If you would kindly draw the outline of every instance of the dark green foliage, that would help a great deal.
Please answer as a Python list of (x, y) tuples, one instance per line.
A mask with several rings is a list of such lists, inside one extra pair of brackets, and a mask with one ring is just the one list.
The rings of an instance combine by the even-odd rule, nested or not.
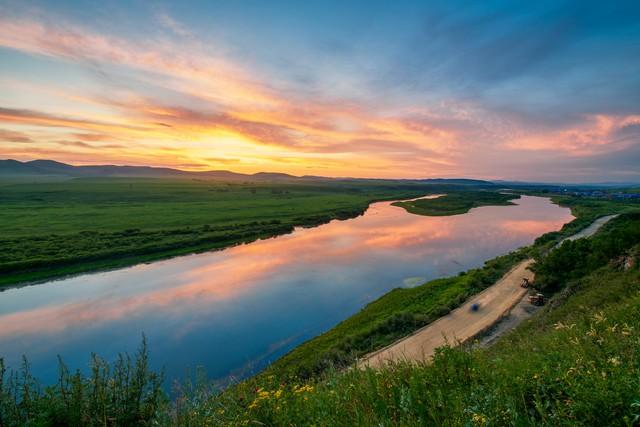
[(446, 216), (464, 214), (474, 207), (487, 206), (495, 206), (514, 205), (510, 200), (517, 199), (521, 196), (514, 194), (506, 194), (490, 191), (459, 191), (449, 193), (437, 198), (431, 199), (419, 199), (414, 201), (398, 202), (394, 203), (395, 206), (402, 207), (411, 213), (420, 215), (433, 216)]
[(7, 372), (0, 358), (0, 427), (23, 426), (148, 426), (161, 419), (161, 411), (166, 409), (167, 399), (161, 387), (162, 376), (149, 371), (146, 341), (144, 339), (142, 345), (133, 359), (126, 355), (121, 355), (113, 366), (93, 354), (91, 361), (91, 375), (85, 376), (79, 372), (71, 373), (60, 359), (59, 364), (59, 379), (56, 385), (42, 387), (31, 375), (26, 357), (19, 372)]
[(557, 291), (564, 283), (587, 274), (606, 264), (613, 256), (624, 252), (640, 240), (640, 213), (628, 213), (614, 219), (608, 224), (594, 237), (590, 239), (580, 239), (572, 241), (566, 241), (558, 248), (545, 255), (538, 254), (533, 270), (536, 274), (536, 282), (538, 286), (547, 291), (552, 292)]

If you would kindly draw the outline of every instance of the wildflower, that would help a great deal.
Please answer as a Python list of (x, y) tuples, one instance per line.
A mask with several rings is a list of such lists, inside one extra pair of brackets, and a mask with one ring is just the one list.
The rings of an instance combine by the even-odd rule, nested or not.
[(279, 399), (281, 396), (283, 391), (281, 390), (283, 389), (278, 389), (278, 390), (274, 392), (274, 395), (276, 399)]
[(248, 408), (251, 410), (255, 409), (258, 405), (257, 401), (254, 400), (249, 406)]
[(596, 322), (596, 323), (600, 323), (606, 320), (606, 317), (605, 317), (603, 312), (601, 310), (600, 312), (595, 314), (593, 317)]
[(621, 364), (621, 362), (618, 357), (612, 357), (608, 359), (608, 362), (614, 366), (620, 366)]
[(481, 414), (474, 413), (472, 416), (472, 423), (477, 426), (483, 426), (487, 424), (487, 418), (485, 415)]
[(299, 386), (295, 385), (293, 391), (298, 394), (306, 392), (313, 392), (314, 388), (314, 387), (309, 385)]

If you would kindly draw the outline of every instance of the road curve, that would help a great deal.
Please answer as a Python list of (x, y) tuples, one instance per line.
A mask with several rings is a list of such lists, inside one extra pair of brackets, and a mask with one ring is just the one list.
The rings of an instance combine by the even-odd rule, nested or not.
[[(357, 366), (361, 368), (367, 367), (378, 368), (391, 361), (420, 361), (427, 360), (432, 357), (436, 349), (446, 344), (454, 344), (468, 340), (494, 325), (525, 297), (527, 290), (519, 286), (524, 277), (532, 281), (535, 275), (526, 268), (532, 264), (534, 260), (529, 259), (519, 263), (493, 285), (471, 298), (461, 306), (446, 315), (388, 346), (367, 355), (357, 361)], [(617, 215), (611, 215), (598, 219), (581, 231), (566, 240), (572, 240), (593, 235), (598, 229)], [(476, 303), (480, 307), (476, 312), (471, 309)]]
[[(368, 355), (358, 361), (358, 367), (379, 367), (389, 361), (414, 360), (426, 360), (434, 354), (435, 349), (448, 343), (453, 344), (457, 341), (463, 342), (473, 336), (492, 325), (524, 296), (527, 290), (519, 286), (524, 276), (533, 280), (533, 273), (526, 268), (534, 261), (526, 260), (519, 263), (497, 282), (493, 285), (471, 298), (461, 306), (444, 316), (391, 345)], [(479, 308), (476, 312), (471, 309), (474, 304), (478, 304)]]

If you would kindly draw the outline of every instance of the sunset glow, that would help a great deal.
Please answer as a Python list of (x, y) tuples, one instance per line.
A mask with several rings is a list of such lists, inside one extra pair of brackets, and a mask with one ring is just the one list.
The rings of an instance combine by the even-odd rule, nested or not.
[(640, 181), (640, 28), (637, 2), (593, 3), (541, 2), (524, 8), (499, 2), (481, 5), (444, 2), (334, 3), (273, 3), (234, 1), (191, 3), (187, 6), (116, 2), (103, 7), (86, 4), (0, 1), (0, 157), (27, 160), (46, 158), (74, 164), (118, 164), (166, 166), (189, 170), (223, 169), (247, 173), (266, 171), (305, 175), (399, 178), (466, 177), (552, 181)]

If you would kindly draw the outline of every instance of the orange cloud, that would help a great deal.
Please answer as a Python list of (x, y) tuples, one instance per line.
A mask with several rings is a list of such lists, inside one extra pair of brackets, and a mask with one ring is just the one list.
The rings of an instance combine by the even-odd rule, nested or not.
[[(620, 142), (624, 142), (628, 138), (620, 138), (616, 136), (617, 132), (629, 126), (640, 126), (640, 116), (634, 115), (620, 116), (604, 115), (587, 116), (584, 122), (576, 126), (565, 129), (537, 134), (530, 132), (518, 135), (507, 143), (507, 147), (520, 150), (541, 151), (547, 150), (564, 152), (579, 156), (592, 155)], [(635, 136), (640, 138), (640, 131)]]

